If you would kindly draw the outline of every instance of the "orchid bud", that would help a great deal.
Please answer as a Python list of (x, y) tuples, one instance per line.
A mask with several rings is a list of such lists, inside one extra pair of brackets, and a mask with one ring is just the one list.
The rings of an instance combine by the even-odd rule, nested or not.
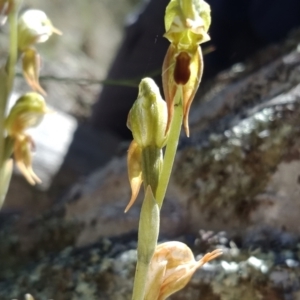
[(29, 294), (26, 294), (25, 296), (25, 300), (34, 300), (33, 296)]
[(34, 92), (29, 92), (19, 98), (14, 105), (5, 121), (5, 127), (7, 131), (9, 136), (16, 137), (14, 136), (22, 135), (26, 129), (37, 126), (42, 120), (44, 116), (50, 110), (46, 106), (44, 98), (40, 95)]
[(30, 47), (36, 43), (42, 43), (48, 40), (50, 36), (54, 33), (61, 35), (62, 33), (57, 29), (53, 26), (51, 22), (43, 11), (33, 9), (25, 11), (18, 21), (18, 47), (20, 51), (23, 51), (29, 47)]
[(145, 300), (163, 300), (185, 287), (190, 280), (195, 271), (206, 263), (222, 254), (222, 250), (216, 250), (210, 253), (207, 253), (200, 261), (196, 261), (192, 252), (188, 246), (180, 242), (173, 241), (161, 244), (157, 246), (151, 261), (147, 281), (145, 296)]
[(164, 36), (172, 43), (177, 45), (178, 50), (184, 50), (191, 49), (191, 45), (194, 47), (211, 39), (207, 33), (211, 22), (210, 7), (205, 1), (201, 0), (171, 0), (166, 9), (165, 18), (165, 26), (166, 32)]
[(139, 146), (143, 148), (150, 146), (154, 146), (158, 148), (162, 148), (166, 142), (167, 107), (165, 102), (160, 95), (159, 88), (151, 78), (143, 78), (139, 86), (139, 92), (138, 97), (130, 111), (128, 117), (127, 125), (132, 132), (134, 139)]
[(12, 0), (0, 0), (0, 26), (5, 24), (7, 19), (8, 15), (12, 9), (14, 5), (14, 1)]
[(40, 56), (35, 49), (31, 48), (28, 48), (22, 52), (22, 65), (23, 75), (29, 86), (35, 91), (40, 93), (44, 95), (46, 95), (46, 93), (39, 83), (40, 61)]

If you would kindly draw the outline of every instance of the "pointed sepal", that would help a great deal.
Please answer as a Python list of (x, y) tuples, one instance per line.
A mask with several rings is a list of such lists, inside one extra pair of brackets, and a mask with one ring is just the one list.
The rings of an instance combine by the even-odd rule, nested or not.
[(127, 160), (128, 170), (128, 174), (131, 190), (131, 197), (129, 202), (126, 208), (125, 209), (125, 213), (129, 210), (134, 203), (138, 195), (141, 185), (143, 181), (142, 174), (142, 169), (141, 152), (142, 150), (137, 143), (133, 140), (130, 145), (128, 151)]
[(45, 96), (47, 94), (44, 89), (40, 86), (39, 80), (40, 66), (40, 56), (35, 49), (31, 48), (27, 48), (22, 54), (22, 65), (23, 75), (29, 86), (35, 91), (40, 93)]
[(14, 156), (16, 164), (16, 165), (21, 172), (22, 174), (31, 185), (34, 185), (38, 183), (41, 183), (41, 179), (36, 175), (32, 168), (32, 155), (31, 153), (34, 148), (34, 144), (32, 138), (28, 135), (24, 135), (24, 136), (16, 138), (14, 142)]

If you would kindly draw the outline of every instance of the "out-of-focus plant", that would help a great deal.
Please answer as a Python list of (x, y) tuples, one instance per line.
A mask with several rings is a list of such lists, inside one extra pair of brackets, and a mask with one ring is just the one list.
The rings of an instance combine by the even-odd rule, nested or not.
[[(132, 195), (125, 212), (132, 206), (140, 190), (140, 186), (144, 183), (145, 196), (142, 206), (138, 234), (137, 263), (132, 300), (163, 300), (186, 285), (197, 268), (221, 254), (221, 250), (216, 250), (207, 254), (199, 261), (195, 261), (191, 250), (184, 244), (177, 242), (169, 242), (157, 246), (160, 223), (159, 218), (171, 172), (176, 152), (182, 123), (187, 136), (189, 136), (189, 129), (188, 118), (190, 107), (200, 83), (203, 71), (202, 51), (199, 45), (209, 40), (208, 30), (211, 22), (209, 5), (204, 0), (171, 0), (166, 9), (165, 18), (166, 37), (171, 43), (164, 59), (162, 74), (164, 94), (166, 103), (162, 98), (156, 85), (152, 79), (148, 78), (143, 79), (140, 84), (138, 97), (129, 113), (127, 125), (132, 131), (133, 139), (128, 152), (128, 172)], [(164, 156), (162, 149), (166, 146)]]
[[(28, 128), (37, 126), (48, 111), (44, 99), (40, 94), (46, 95), (46, 93), (39, 83), (40, 61), (40, 57), (33, 45), (47, 41), (53, 33), (61, 34), (61, 32), (54, 27), (44, 12), (37, 10), (27, 10), (19, 17), (18, 13), (22, 0), (0, 0), (0, 26), (3, 26), (8, 20), (9, 32), (9, 48), (7, 61), (0, 69), (0, 209), (4, 201), (8, 189), (13, 167), (12, 153), (17, 166), (29, 183), (33, 185), (41, 181), (32, 169), (32, 160), (31, 153), (34, 148), (34, 140), (25, 132)], [(28, 84), (35, 92), (29, 92), (19, 97), (7, 116), (6, 115), (8, 103), (12, 93), (15, 75), (15, 68), (19, 59), (21, 60), (24, 77)]]
[(25, 300), (33, 300), (35, 299), (31, 296), (33, 295), (28, 294), (25, 295)]

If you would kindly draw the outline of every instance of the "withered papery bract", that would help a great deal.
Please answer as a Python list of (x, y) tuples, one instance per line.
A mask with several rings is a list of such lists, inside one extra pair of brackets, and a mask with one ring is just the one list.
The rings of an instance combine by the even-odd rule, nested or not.
[(188, 246), (183, 243), (175, 241), (171, 241), (158, 245), (152, 258), (150, 265), (146, 287), (145, 300), (163, 300), (185, 287), (196, 270), (201, 267), (206, 263), (222, 254), (222, 250), (216, 250), (203, 256), (203, 258), (198, 261), (195, 260), (192, 252)]

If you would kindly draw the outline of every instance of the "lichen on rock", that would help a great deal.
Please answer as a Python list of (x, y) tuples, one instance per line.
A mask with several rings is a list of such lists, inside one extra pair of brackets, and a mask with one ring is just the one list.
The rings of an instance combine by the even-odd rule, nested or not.
[(239, 123), (219, 134), (209, 133), (207, 144), (203, 146), (186, 146), (180, 153), (180, 162), (175, 167), (176, 181), (181, 186), (189, 190), (189, 193), (193, 195), (193, 201), (198, 201), (200, 209), (228, 209), (234, 212), (238, 216), (245, 217), (255, 203), (254, 199), (257, 194), (263, 192), (271, 176), (276, 170), (279, 163), (287, 157), (299, 136), (299, 128), (295, 126), (300, 114), (299, 103), (295, 103), (291, 108), (291, 104), (273, 106), (265, 108), (251, 116), (239, 121)]

